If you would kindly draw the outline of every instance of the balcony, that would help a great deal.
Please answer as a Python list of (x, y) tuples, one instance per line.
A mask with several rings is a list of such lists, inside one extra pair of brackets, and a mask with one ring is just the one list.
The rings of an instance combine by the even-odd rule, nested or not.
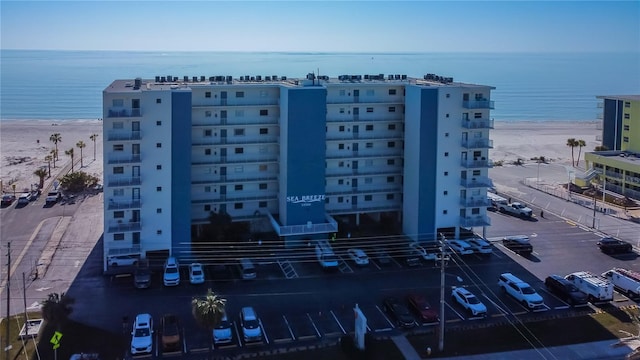
[(465, 198), (461, 199), (460, 205), (464, 207), (487, 207), (491, 206), (491, 201), (487, 198), (474, 198), (464, 199)]
[(461, 183), (460, 181), (461, 186), (468, 188), (478, 188), (489, 187), (493, 186), (493, 184), (490, 178), (482, 176), (477, 176), (479, 177), (474, 177), (470, 179), (461, 179)]
[[(141, 222), (129, 221), (131, 222), (121, 222), (114, 224), (110, 224), (108, 230), (108, 232), (112, 233), (117, 232), (121, 232), (140, 231), (141, 229)], [(121, 221), (123, 220), (118, 220)]]
[(136, 163), (140, 163), (141, 161), (141, 157), (139, 154), (135, 154), (123, 155), (118, 156), (111, 154), (109, 155), (108, 160), (108, 164), (119, 164)]
[(493, 167), (493, 161), (491, 160), (487, 160), (484, 158), (480, 159), (482, 160), (463, 160), (461, 161), (461, 165), (466, 168), (489, 168)]
[(461, 141), (462, 148), (463, 147), (467, 149), (492, 149), (493, 147), (493, 140), (483, 138), (479, 138), (477, 139), (466, 139)]
[(494, 109), (494, 101), (492, 101), (484, 99), (477, 99), (479, 100), (469, 101), (463, 101), (463, 107), (467, 109)]
[(326, 155), (326, 159), (337, 159), (360, 158), (374, 158), (379, 157), (377, 158), (390, 157), (398, 157), (402, 156), (402, 150), (398, 150), (385, 152), (380, 152), (376, 153), (372, 152), (370, 153), (365, 150), (360, 151), (355, 154), (351, 151), (345, 150), (343, 152), (338, 154), (332, 153)]
[(467, 228), (481, 226), (490, 226), (491, 222), (489, 218), (485, 215), (475, 215), (477, 216), (460, 217), (460, 226)]
[(115, 201), (111, 199), (107, 208), (109, 210), (120, 210), (136, 208), (140, 208), (141, 206), (141, 201), (139, 200), (119, 201)]
[(110, 109), (109, 108), (107, 117), (110, 118), (120, 118), (137, 117), (141, 117), (142, 113), (140, 108), (136, 108), (134, 109)]
[(141, 132), (139, 131), (113, 130), (115, 131), (109, 131), (107, 134), (107, 140), (110, 141), (120, 141), (137, 140), (141, 140)]
[(109, 256), (120, 255), (140, 255), (141, 253), (141, 248), (139, 244), (135, 244), (131, 246), (133, 247), (127, 248), (110, 248), (105, 252), (107, 252)]
[(135, 176), (137, 177), (112, 177), (108, 178), (107, 184), (111, 187), (122, 186), (130, 186), (139, 185), (141, 184), (141, 180), (140, 176)]
[(326, 223), (310, 223), (303, 225), (281, 225), (269, 212), (267, 214), (273, 228), (279, 236), (305, 235), (327, 233), (334, 233), (338, 231), (338, 224), (332, 217), (326, 214)]
[(236, 164), (259, 163), (269, 163), (278, 162), (278, 156), (276, 155), (241, 157), (241, 155), (232, 156), (221, 156), (218, 158), (202, 161), (192, 161), (191, 164), (194, 165), (202, 165), (225, 164)]
[(461, 124), (463, 128), (470, 129), (494, 129), (494, 120), (492, 119), (463, 119)]

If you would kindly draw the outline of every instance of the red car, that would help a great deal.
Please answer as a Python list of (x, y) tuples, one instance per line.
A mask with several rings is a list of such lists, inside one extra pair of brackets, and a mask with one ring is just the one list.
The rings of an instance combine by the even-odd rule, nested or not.
[(423, 323), (431, 323), (438, 322), (439, 318), (437, 310), (431, 306), (424, 296), (416, 294), (412, 294), (407, 297), (409, 306), (412, 310), (418, 314)]
[(7, 206), (11, 205), (16, 198), (14, 195), (10, 194), (3, 194), (2, 196), (1, 205), (3, 206)]

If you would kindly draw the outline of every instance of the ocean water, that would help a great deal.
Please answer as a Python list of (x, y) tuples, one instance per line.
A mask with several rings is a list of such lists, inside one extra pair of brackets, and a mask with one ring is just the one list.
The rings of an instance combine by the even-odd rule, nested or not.
[(598, 112), (596, 95), (640, 94), (640, 53), (362, 53), (226, 52), (152, 52), (108, 51), (48, 51), (0, 50), (0, 120), (15, 119), (101, 119), (102, 90), (115, 79), (152, 78), (156, 76), (196, 76), (231, 75), (235, 78), (244, 75), (285, 75), (289, 77), (302, 77), (311, 72), (334, 77), (343, 74), (406, 74), (412, 77), (421, 77), (427, 73), (453, 77), (455, 81), (493, 86), (492, 99), (496, 101), (492, 116), (496, 121), (584, 121), (595, 120)]

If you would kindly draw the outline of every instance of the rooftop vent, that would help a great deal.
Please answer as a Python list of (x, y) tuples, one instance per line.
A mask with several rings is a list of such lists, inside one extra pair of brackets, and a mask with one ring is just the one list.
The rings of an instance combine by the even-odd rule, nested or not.
[(160, 76), (155, 76), (155, 81), (156, 83), (160, 82)]
[(188, 82), (189, 81), (189, 77), (188, 76), (184, 76), (183, 79), (184, 82)]

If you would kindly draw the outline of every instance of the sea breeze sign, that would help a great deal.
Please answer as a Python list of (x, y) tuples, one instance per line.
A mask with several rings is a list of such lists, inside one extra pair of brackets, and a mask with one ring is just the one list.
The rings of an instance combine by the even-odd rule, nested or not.
[(297, 204), (301, 204), (301, 206), (311, 206), (312, 203), (317, 202), (321, 202), (325, 201), (325, 195), (305, 195), (303, 196), (287, 196), (286, 200), (288, 203)]

